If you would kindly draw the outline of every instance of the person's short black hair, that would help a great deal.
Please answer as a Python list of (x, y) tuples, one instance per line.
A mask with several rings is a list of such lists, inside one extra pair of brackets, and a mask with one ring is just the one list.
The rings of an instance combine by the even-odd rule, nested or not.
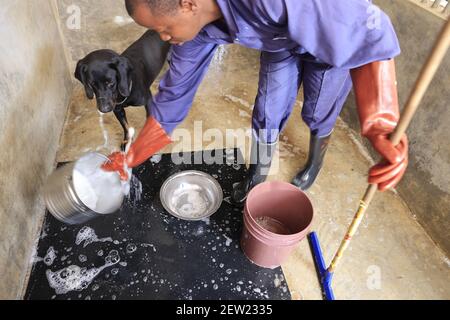
[(146, 4), (149, 8), (154, 14), (169, 15), (175, 12), (179, 6), (180, 0), (125, 0), (125, 3), (127, 11), (130, 16), (133, 16), (136, 8), (141, 4)]

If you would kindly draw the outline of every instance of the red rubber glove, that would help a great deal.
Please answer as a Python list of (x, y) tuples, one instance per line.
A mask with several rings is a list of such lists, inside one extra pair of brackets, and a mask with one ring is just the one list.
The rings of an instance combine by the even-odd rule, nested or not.
[(172, 141), (158, 122), (153, 117), (149, 117), (139, 135), (135, 141), (131, 146), (128, 153), (118, 152), (111, 154), (108, 158), (109, 160), (101, 167), (106, 171), (116, 171), (119, 173), (122, 180), (127, 180), (129, 177), (126, 168), (133, 168), (138, 166), (147, 160), (157, 152), (172, 142)]
[(381, 162), (370, 169), (368, 182), (371, 184), (378, 184), (378, 190), (383, 191), (396, 186), (403, 176), (408, 164), (408, 141), (406, 135), (403, 136), (400, 145), (394, 146), (389, 139), (390, 134), (394, 131), (399, 119), (399, 114), (398, 97), (396, 83), (395, 65), (394, 60), (381, 61), (374, 62), (352, 70), (351, 71), (356, 101), (361, 127), (362, 135), (368, 139), (374, 148), (383, 158)]

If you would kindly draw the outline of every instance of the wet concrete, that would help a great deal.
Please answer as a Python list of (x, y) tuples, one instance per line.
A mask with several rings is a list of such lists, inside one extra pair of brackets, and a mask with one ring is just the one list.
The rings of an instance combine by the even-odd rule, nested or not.
[(21, 297), (27, 271), (37, 235), (40, 229), (44, 213), (44, 205), (39, 193), (47, 176), (53, 169), (54, 161), (72, 89), (72, 84), (52, 1), (0, 1), (0, 85), (0, 144), (2, 148), (0, 157), (0, 299), (17, 299)]
[[(447, 53), (412, 121), (407, 131), (410, 148), (409, 166), (403, 180), (398, 186), (398, 190), (402, 197), (406, 201), (419, 222), (442, 249), (450, 255), (450, 191), (450, 181), (448, 175), (450, 168), (450, 146), (445, 139), (450, 129), (450, 108), (448, 108), (450, 99), (449, 81), (450, 67), (450, 53)], [(440, 30), (445, 23), (445, 19), (435, 15), (408, 1), (377, 1), (392, 19), (393, 24), (396, 29), (401, 44), (402, 54), (396, 59), (399, 97), (400, 106), (404, 106), (422, 67), (429, 55)], [(342, 115), (343, 119), (348, 123), (350, 127), (358, 131), (359, 125), (354, 99), (349, 99)]]
[[(335, 293), (338, 299), (450, 299), (450, 261), (437, 247), (418, 223), (402, 199), (394, 191), (376, 195), (367, 215), (335, 274), (334, 283)], [(318, 231), (326, 261), (329, 262), (338, 246), (366, 188), (366, 173), (371, 163), (365, 149), (358, 143), (344, 123), (340, 120), (335, 131), (323, 170), (316, 183), (308, 192), (315, 209), (314, 230)], [(200, 122), (203, 130), (214, 129), (223, 134), (229, 129), (250, 129), (252, 107), (258, 83), (259, 57), (258, 52), (235, 46), (220, 48), (204, 81), (200, 88), (189, 116), (176, 131), (175, 136), (184, 130), (193, 134), (197, 132)], [(108, 136), (108, 148), (103, 148), (105, 142), (95, 105), (84, 97), (81, 87), (77, 86), (68, 116), (57, 159), (61, 162), (75, 160), (86, 151), (98, 149), (104, 153), (119, 147), (122, 134), (120, 127), (113, 115), (106, 115), (104, 121)], [(292, 116), (282, 137), (270, 179), (289, 181), (305, 162), (308, 149), (308, 131), (300, 116), (302, 103), (300, 94)], [(293, 299), (317, 299), (321, 298), (313, 261), (307, 241), (303, 241), (283, 267)], [(209, 140), (200, 134), (183, 144), (176, 143), (162, 151), (169, 152), (174, 149), (186, 151), (206, 149), (240, 147), (247, 155), (249, 143), (223, 139)], [(145, 112), (142, 107), (128, 111), (130, 124), (139, 129), (144, 122)]]

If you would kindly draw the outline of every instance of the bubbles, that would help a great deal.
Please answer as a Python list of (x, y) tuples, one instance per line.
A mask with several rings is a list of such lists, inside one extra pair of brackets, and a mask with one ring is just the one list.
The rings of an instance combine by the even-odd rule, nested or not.
[(81, 253), (78, 258), (81, 263), (83, 263), (87, 261), (87, 257), (85, 255), (81, 255)]
[(226, 241), (225, 245), (228, 247), (229, 247), (233, 240), (227, 236), (226, 235), (222, 235), (225, 237)]
[(142, 243), (141, 246), (146, 248), (149, 247), (153, 249), (153, 252), (156, 252), (157, 251), (156, 247), (152, 244), (146, 243)]
[(135, 244), (129, 243), (131, 244), (128, 244), (126, 248), (126, 252), (129, 254), (133, 253), (137, 250), (137, 246)]
[(71, 291), (81, 291), (87, 288), (94, 278), (101, 272), (102, 268), (95, 268), (87, 270), (86, 268), (81, 268), (75, 265), (72, 265), (64, 269), (54, 272), (47, 270), (46, 274), (50, 287), (52, 287), (57, 295), (61, 294), (65, 294)]
[(111, 266), (116, 264), (120, 262), (120, 258), (119, 254), (117, 250), (112, 250), (105, 259), (106, 265), (107, 266)]
[(56, 258), (56, 252), (53, 247), (50, 247), (47, 251), (46, 255), (43, 260), (44, 262), (47, 266), (51, 266)]
[(162, 160), (162, 156), (161, 154), (157, 154), (153, 156), (150, 159), (151, 162), (155, 164), (157, 164)]
[(281, 280), (279, 279), (277, 273), (275, 276), (274, 283), (274, 285), (277, 289), (281, 284)]
[(116, 172), (107, 172), (101, 169), (100, 166), (105, 161), (103, 157), (96, 153), (89, 153), (81, 158), (76, 162), (73, 174), (73, 180), (74, 191), (83, 204), (87, 206), (90, 209), (98, 213), (111, 213), (116, 211), (121, 206), (123, 199), (123, 193), (120, 184), (120, 180)]
[(87, 288), (99, 273), (106, 268), (118, 263), (120, 260), (120, 256), (116, 250), (112, 250), (105, 259), (106, 264), (98, 268), (86, 269), (88, 268), (81, 268), (77, 265), (73, 265), (55, 272), (48, 270), (46, 272), (47, 279), (50, 287), (52, 287), (57, 295), (61, 294), (65, 294), (72, 291), (81, 291)]
[(111, 270), (111, 274), (113, 275), (117, 275), (119, 273), (119, 269), (118, 268), (114, 268)]
[(80, 245), (83, 241), (84, 242), (83, 246), (84, 248), (88, 246), (90, 244), (96, 242), (107, 242), (107, 241), (111, 242), (113, 241), (110, 237), (106, 238), (99, 239), (96, 234), (94, 230), (92, 228), (85, 226), (79, 231), (76, 237), (76, 242), (75, 240), (76, 245)]
[(198, 236), (202, 236), (204, 234), (205, 230), (203, 226), (201, 225), (199, 225), (195, 231), (194, 230), (193, 235)]

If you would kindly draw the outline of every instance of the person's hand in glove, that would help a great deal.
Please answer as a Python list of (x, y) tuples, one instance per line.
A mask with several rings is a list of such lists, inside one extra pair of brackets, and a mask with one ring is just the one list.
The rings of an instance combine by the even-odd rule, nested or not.
[(147, 160), (157, 152), (172, 142), (172, 141), (161, 126), (153, 117), (149, 117), (139, 135), (127, 153), (121, 152), (116, 152), (110, 155), (107, 162), (101, 167), (106, 171), (115, 171), (119, 173), (122, 180), (127, 180), (129, 177), (127, 171), (128, 168), (133, 168), (138, 166)]
[(351, 71), (356, 101), (361, 127), (362, 135), (368, 139), (374, 148), (383, 158), (381, 162), (370, 169), (368, 182), (371, 184), (378, 184), (378, 190), (383, 191), (396, 186), (403, 176), (408, 164), (408, 142), (406, 134), (403, 136), (399, 145), (394, 146), (389, 139), (390, 134), (394, 131), (399, 119), (399, 114), (398, 97), (396, 85), (395, 64), (393, 60), (374, 62), (352, 70)]

